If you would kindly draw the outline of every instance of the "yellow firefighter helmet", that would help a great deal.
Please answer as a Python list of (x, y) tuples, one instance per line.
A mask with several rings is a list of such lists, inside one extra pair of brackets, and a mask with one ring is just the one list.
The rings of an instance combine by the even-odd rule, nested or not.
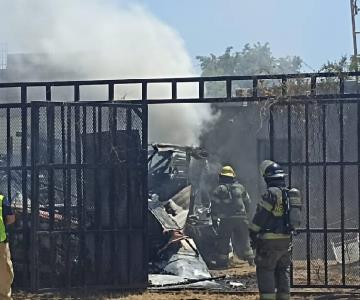
[(219, 175), (224, 176), (235, 178), (236, 176), (235, 172), (231, 166), (227, 165), (225, 166), (223, 166), (221, 170)]

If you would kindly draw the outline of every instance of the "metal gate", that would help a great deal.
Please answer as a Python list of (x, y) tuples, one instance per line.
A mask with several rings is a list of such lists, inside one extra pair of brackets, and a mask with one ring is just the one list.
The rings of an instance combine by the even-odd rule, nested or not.
[(287, 97), (280, 101), (274, 101), (270, 109), (270, 157), (287, 168), (289, 185), (301, 189), (304, 206), (303, 211), (303, 227), (293, 239), (292, 287), (359, 287), (360, 283), (359, 247), (360, 199), (360, 99), (346, 93), (344, 76), (330, 82), (330, 87), (336, 90), (331, 94), (322, 95), (318, 77), (322, 74), (314, 75), (309, 78), (309, 85), (311, 79), (311, 91), (308, 96), (295, 99)]
[[(292, 285), (296, 287), (360, 287), (359, 247), (360, 219), (360, 101), (358, 85), (346, 91), (347, 80), (357, 78), (360, 74), (317, 73), (307, 74), (139, 79), (105, 81), (12, 83), (0, 83), (0, 99), (7, 104), (0, 104), (0, 167), (2, 192), (15, 201), (18, 218), (17, 227), (12, 231), (11, 242), (15, 266), (17, 286), (37, 288), (96, 286), (142, 288), (147, 285), (147, 230), (146, 226), (147, 198), (147, 172), (146, 165), (148, 104), (195, 103), (242, 103), (227, 109), (237, 111), (239, 120), (251, 123), (256, 117), (269, 115), (269, 128), (262, 127), (259, 140), (248, 132), (257, 132), (257, 126), (239, 134), (239, 140), (257, 147), (257, 157), (270, 157), (286, 167), (289, 174), (289, 183), (302, 191), (304, 202), (304, 226), (294, 238)], [(137, 86), (139, 98), (131, 102), (114, 101), (114, 90), (119, 85)], [(80, 100), (80, 88), (86, 86), (105, 86), (105, 95), (100, 102), (88, 102), (85, 96)], [(69, 99), (51, 97), (56, 87), (70, 87), (71, 99), (67, 102), (52, 102), (55, 98), (61, 101)], [(167, 96), (150, 99), (147, 90), (163, 84), (169, 88)], [(256, 158), (253, 154), (247, 161), (254, 178), (253, 185), (259, 190)], [(181, 86), (193, 85), (194, 95), (181, 97)], [(32, 100), (47, 100), (43, 102), (30, 101), (28, 94), (32, 89), (42, 89)], [(208, 95), (208, 84), (219, 90), (215, 97)], [(248, 154), (238, 144), (238, 153)], [(16, 89), (15, 96), (6, 89)]]
[(103, 81), (109, 92), (108, 101), (83, 101), (79, 96), (80, 82), (68, 82), (63, 84), (74, 88), (74, 100), (67, 102), (51, 102), (51, 84), (35, 84), (46, 89), (46, 102), (36, 101), (27, 101), (27, 92), (34, 84), (19, 84), (22, 102), (0, 104), (1, 139), (0, 154), (1, 192), (11, 199), (17, 215), (16, 227), (11, 230), (10, 240), (15, 272), (15, 286), (35, 290), (47, 288), (96, 287), (134, 289), (147, 288), (147, 171), (146, 167), (147, 151), (147, 108), (141, 104), (113, 102), (111, 96), (113, 89), (111, 82)]

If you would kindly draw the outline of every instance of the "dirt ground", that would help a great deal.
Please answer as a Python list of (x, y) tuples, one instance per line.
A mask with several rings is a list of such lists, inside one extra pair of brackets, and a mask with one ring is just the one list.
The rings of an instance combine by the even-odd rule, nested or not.
[[(238, 299), (251, 300), (259, 299), (258, 298), (257, 294), (236, 293), (236, 294), (213, 293), (196, 291), (192, 291), (184, 290), (185, 291), (171, 292), (145, 292), (141, 294), (135, 295), (122, 295), (114, 293), (86, 295), (70, 295), (56, 294), (58, 295), (51, 294), (33, 295), (18, 293), (14, 294), (14, 300), (19, 299), (23, 300), (24, 299), (33, 300), (54, 299), (58, 300), (63, 299), (67, 300), (82, 299), (86, 299), (93, 300), (97, 299), (102, 300), (109, 299), (118, 300), (116, 299), (133, 300), (202, 300), (215, 300), (219, 299), (232, 300)], [(318, 299), (311, 296), (307, 297), (302, 295), (300, 296), (293, 296), (292, 299)], [(343, 299), (360, 299), (360, 298), (340, 298)], [(326, 297), (321, 299), (327, 299)]]
[[(104, 299), (151, 300), (208, 300), (223, 299), (227, 300), (238, 299), (253, 300), (258, 299), (257, 293), (256, 282), (255, 268), (250, 266), (246, 262), (236, 261), (228, 270), (212, 270), (211, 273), (214, 276), (226, 275), (227, 276), (224, 280), (238, 281), (244, 283), (247, 289), (222, 292), (214, 291), (183, 290), (175, 291), (154, 291), (150, 290), (140, 294), (125, 295), (122, 293), (107, 292), (85, 293), (80, 292), (68, 294), (49, 294), (32, 295), (27, 293), (17, 292), (14, 293), (14, 299), (27, 299), (31, 300), (54, 299)], [(340, 289), (336, 290), (322, 289), (293, 289), (293, 295), (291, 299), (317, 299), (321, 300), (342, 299), (360, 299), (360, 290), (349, 290)], [(306, 265), (300, 264), (295, 265), (296, 271), (294, 274), (294, 282), (306, 284)], [(322, 278), (318, 270), (315, 275), (311, 275), (313, 283), (321, 283)], [(353, 278), (349, 277), (350, 281)]]
[[(224, 293), (200, 291), (196, 291), (182, 290), (183, 291), (171, 292), (154, 292), (148, 291), (141, 294), (136, 294), (128, 295), (113, 293), (103, 293), (83, 294), (48, 294), (34, 295), (19, 293), (15, 293), (14, 300), (19, 299), (35, 300), (52, 299), (61, 300), (59, 299), (72, 300), (79, 299), (100, 300), (111, 299), (116, 300), (120, 299), (129, 300), (215, 300), (219, 299), (230, 300), (240, 299), (249, 300), (259, 299), (257, 293)], [(297, 292), (293, 293), (291, 299), (296, 300), (304, 299), (305, 300), (331, 300), (360, 299), (360, 294), (353, 291), (335, 291), (331, 293), (327, 292), (322, 293), (320, 292), (308, 293), (299, 293)]]
[(27, 299), (32, 300), (54, 299), (58, 300), (63, 299), (67, 300), (80, 299), (87, 299), (91, 300), (100, 299), (109, 299), (144, 300), (168, 300), (172, 299), (177, 300), (203, 300), (210, 299), (208, 300), (223, 299), (239, 299), (254, 300), (258, 298), (255, 295), (249, 296), (215, 294), (203, 292), (181, 291), (182, 292), (162, 293), (158, 293), (146, 292), (140, 295), (128, 295), (128, 296), (112, 294), (106, 295), (102, 294), (81, 296), (79, 295), (51, 295), (47, 294), (39, 295), (22, 295), (18, 294), (14, 295), (14, 300), (19, 299), (23, 300)]

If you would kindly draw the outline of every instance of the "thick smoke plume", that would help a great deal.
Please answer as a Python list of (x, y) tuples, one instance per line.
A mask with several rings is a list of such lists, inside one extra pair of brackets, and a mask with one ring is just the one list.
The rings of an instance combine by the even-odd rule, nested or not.
[[(130, 5), (121, 1), (101, 0), (9, 0), (2, 3), (0, 14), (0, 41), (6, 42), (10, 53), (41, 53), (34, 65), (43, 66), (45, 59), (48, 75), (44, 78), (36, 74), (43, 73), (39, 68), (22, 70), (21, 80), (62, 80), (138, 78), (188, 76), (194, 75), (191, 61), (185, 49), (183, 41), (173, 29), (160, 21), (139, 5)], [(151, 106), (149, 124), (149, 140), (187, 144), (197, 144), (202, 124), (210, 118), (209, 105), (184, 105)], [(116, 90), (116, 99), (131, 99), (140, 97), (138, 87), (129, 86)], [(169, 85), (149, 86), (149, 98), (169, 98)], [(197, 92), (193, 85), (179, 87), (179, 95), (186, 97), (194, 97)], [(94, 89), (81, 94), (90, 99), (102, 98), (102, 89)]]

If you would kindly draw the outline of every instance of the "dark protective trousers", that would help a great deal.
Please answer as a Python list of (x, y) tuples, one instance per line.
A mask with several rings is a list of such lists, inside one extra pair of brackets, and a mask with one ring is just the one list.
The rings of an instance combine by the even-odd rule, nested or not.
[(260, 295), (260, 299), (279, 300), (283, 300), (290, 299), (290, 275), (291, 253), (290, 255), (291, 248), (290, 239), (275, 239), (273, 240), (259, 240), (257, 244), (255, 261), (257, 278)]
[(239, 258), (243, 260), (247, 260), (253, 257), (253, 252), (250, 246), (249, 233), (248, 225), (249, 225), (248, 221), (246, 217), (239, 216), (237, 217), (221, 218), (219, 226), (217, 231), (218, 235), (217, 242), (217, 250), (219, 258), (219, 264), (225, 267), (228, 265), (229, 248), (230, 238), (233, 246), (234, 252)]

